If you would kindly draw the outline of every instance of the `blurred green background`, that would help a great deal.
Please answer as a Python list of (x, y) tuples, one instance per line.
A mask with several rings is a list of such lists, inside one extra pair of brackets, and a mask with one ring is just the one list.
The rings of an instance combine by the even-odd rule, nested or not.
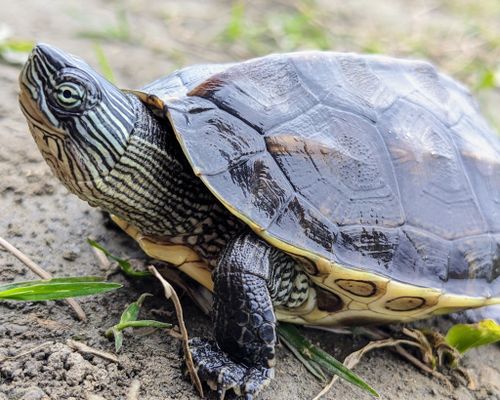
[(127, 86), (139, 86), (178, 67), (201, 62), (215, 62), (239, 60), (275, 52), (315, 49), (375, 53), (430, 60), (444, 71), (465, 83), (476, 93), (488, 117), (496, 127), (500, 127), (500, 116), (496, 109), (500, 84), (500, 0), (386, 0), (377, 2), (356, 0), (286, 0), (263, 1), (186, 0), (180, 1), (138, 0), (69, 2), (62, 0), (43, 2), (26, 1), (14, 2), (0, 0), (0, 50), (8, 61), (23, 59), (11, 53), (25, 49), (24, 42), (46, 41), (89, 59), (108, 74), (114, 73), (119, 84)]

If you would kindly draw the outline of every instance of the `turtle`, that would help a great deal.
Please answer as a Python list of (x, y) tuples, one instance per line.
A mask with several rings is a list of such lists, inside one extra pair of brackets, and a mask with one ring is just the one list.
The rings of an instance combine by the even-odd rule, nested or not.
[(252, 400), (274, 376), (277, 321), (319, 326), (378, 324), (407, 321), (500, 303), (500, 140), (485, 120), (470, 92), (461, 84), (436, 69), (431, 63), (376, 55), (312, 51), (270, 55), (241, 62), (190, 66), (173, 72), (137, 90), (120, 90), (79, 58), (47, 44), (36, 44), (20, 75), (20, 105), (34, 139), (51, 170), (70, 191), (94, 207), (100, 207), (152, 257), (165, 261), (213, 292), (213, 338), (191, 338), (191, 352), (199, 375), (222, 399), (228, 390)]

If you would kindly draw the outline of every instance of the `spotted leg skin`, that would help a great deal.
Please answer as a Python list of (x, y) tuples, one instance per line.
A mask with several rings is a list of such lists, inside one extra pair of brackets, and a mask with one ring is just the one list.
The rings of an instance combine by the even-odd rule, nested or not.
[(213, 314), (215, 342), (204, 339), (195, 338), (190, 341), (191, 352), (201, 380), (206, 382), (212, 389), (217, 390), (218, 398), (224, 398), (225, 393), (230, 390), (251, 400), (272, 378), (275, 358), (276, 332), (276, 320), (267, 284), (270, 274), (270, 247), (253, 233), (247, 233), (239, 236), (229, 243), (220, 258), (214, 273), (214, 305)]

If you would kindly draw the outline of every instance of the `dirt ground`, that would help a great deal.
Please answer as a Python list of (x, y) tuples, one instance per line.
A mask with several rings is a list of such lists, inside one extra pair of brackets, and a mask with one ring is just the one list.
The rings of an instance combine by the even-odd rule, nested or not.
[[(50, 43), (81, 56), (99, 69), (98, 46), (106, 55), (120, 86), (137, 87), (180, 66), (201, 62), (235, 60), (271, 51), (318, 47), (338, 50), (373, 51), (427, 58), (479, 90), (479, 98), (488, 115), (496, 115), (492, 104), (498, 104), (498, 86), (488, 78), (498, 72), (500, 29), (500, 8), (497, 1), (474, 1), (351, 1), (252, 2), (252, 7), (220, 0), (200, 1), (119, 1), (91, 0), (81, 2), (24, 0), (16, 2), (0, 0), (0, 30), (9, 28), (14, 38)], [(145, 302), (144, 317), (173, 320), (172, 307), (162, 299), (159, 287), (152, 280), (137, 285), (116, 274), (112, 279), (124, 284), (124, 288), (105, 296), (84, 298), (80, 301), (90, 320), (79, 323), (65, 303), (0, 303), (0, 357), (18, 355), (37, 347), (35, 351), (12, 360), (0, 361), (0, 400), (83, 399), (125, 399), (133, 380), (140, 381), (140, 399), (197, 399), (195, 391), (182, 375), (178, 341), (164, 334), (126, 333), (118, 364), (74, 351), (65, 343), (69, 339), (78, 340), (99, 349), (113, 352), (113, 344), (103, 336), (104, 330), (117, 322), (124, 307), (147, 290), (158, 295)], [(123, 235), (105, 227), (101, 213), (69, 194), (53, 177), (34, 144), (17, 104), (17, 78), (20, 66), (0, 62), (0, 234), (56, 276), (103, 275), (85, 239), (91, 235), (116, 254), (131, 257), (142, 257), (137, 247)], [(370, 353), (354, 370), (381, 393), (383, 399), (500, 399), (500, 347), (491, 346), (467, 353), (464, 363), (478, 383), (478, 390), (469, 390), (460, 380), (452, 390), (385, 350)], [(285, 348), (279, 347), (276, 380), (261, 395), (261, 399), (309, 399), (322, 387)], [(305, 330), (306, 337), (341, 359), (365, 342), (357, 337)], [(4, 251), (0, 251), (0, 282), (34, 279), (33, 275), (19, 262)], [(210, 331), (210, 321), (187, 299), (183, 299), (190, 336), (205, 335)], [(345, 383), (338, 383), (325, 399), (369, 399), (367, 395)], [(444, 331), (450, 324), (445, 318), (425, 323)], [(159, 316), (153, 312), (156, 308), (168, 312)]]

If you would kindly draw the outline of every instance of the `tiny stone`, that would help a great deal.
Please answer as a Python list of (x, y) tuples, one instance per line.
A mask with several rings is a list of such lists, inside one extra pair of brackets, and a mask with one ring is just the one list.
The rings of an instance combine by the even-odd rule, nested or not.
[(63, 259), (70, 261), (75, 261), (79, 256), (79, 254), (77, 252), (73, 251), (67, 251), (62, 254)]
[(21, 237), (23, 237), (23, 231), (19, 226), (11, 224), (10, 225), (9, 223), (7, 232), (8, 236)]

